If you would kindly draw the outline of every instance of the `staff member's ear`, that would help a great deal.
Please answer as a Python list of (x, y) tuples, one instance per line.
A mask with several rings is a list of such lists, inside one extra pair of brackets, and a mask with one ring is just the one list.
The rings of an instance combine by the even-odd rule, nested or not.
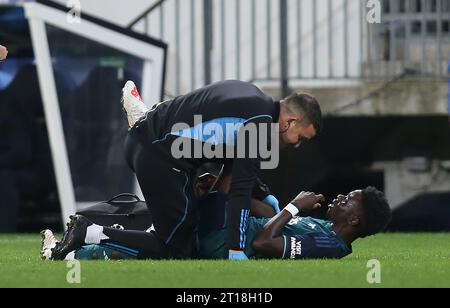
[(1, 61), (5, 60), (8, 54), (8, 49), (5, 47), (1, 45), (0, 46), (0, 61)]

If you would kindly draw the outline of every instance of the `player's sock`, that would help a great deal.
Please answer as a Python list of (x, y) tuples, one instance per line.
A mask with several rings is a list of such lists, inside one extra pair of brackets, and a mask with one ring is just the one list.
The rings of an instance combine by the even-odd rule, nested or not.
[(126, 253), (139, 259), (163, 259), (169, 257), (165, 244), (153, 233), (148, 233), (144, 231), (124, 231), (106, 227), (102, 231), (110, 238), (102, 241), (101, 245), (121, 252)]
[(77, 252), (73, 251), (71, 252), (65, 257), (65, 261), (74, 261), (75, 259), (75, 253)]
[(87, 244), (99, 244), (104, 240), (109, 240), (110, 238), (103, 233), (104, 229), (104, 227), (94, 224), (87, 228), (85, 240), (86, 245)]
[(106, 243), (101, 245), (91, 245), (85, 246), (75, 252), (74, 257), (77, 260), (133, 260), (137, 259), (138, 252), (132, 250), (125, 247), (121, 247), (120, 245), (116, 245), (111, 243)]

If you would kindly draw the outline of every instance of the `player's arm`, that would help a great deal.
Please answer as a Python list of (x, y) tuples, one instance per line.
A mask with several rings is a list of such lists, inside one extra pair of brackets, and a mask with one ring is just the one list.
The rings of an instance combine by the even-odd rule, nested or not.
[(283, 230), (293, 217), (297, 216), (300, 212), (307, 213), (321, 206), (320, 203), (325, 201), (323, 196), (308, 192), (302, 192), (284, 209), (276, 216), (267, 223), (260, 232), (258, 232), (253, 241), (252, 246), (254, 250), (258, 253), (268, 257), (280, 258), (284, 257), (285, 244), (285, 240), (283, 236)]
[(0, 61), (1, 61), (5, 60), (8, 54), (8, 49), (5, 47), (1, 45), (0, 46)]

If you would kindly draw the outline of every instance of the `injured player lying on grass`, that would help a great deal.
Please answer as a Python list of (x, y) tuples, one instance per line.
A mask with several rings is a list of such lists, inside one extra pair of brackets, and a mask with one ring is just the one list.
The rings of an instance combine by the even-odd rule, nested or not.
[[(383, 231), (390, 221), (391, 217), (391, 211), (383, 193), (372, 187), (361, 190), (356, 190), (346, 196), (340, 195), (328, 206), (327, 220), (316, 219), (308, 216), (311, 211), (318, 208), (325, 200), (323, 196), (308, 192), (302, 192), (283, 210), (271, 219), (250, 217), (247, 233), (245, 254), (250, 258), (255, 259), (341, 259), (352, 253), (352, 243), (357, 239), (371, 236)], [(59, 259), (70, 260), (74, 259), (85, 260), (112, 259), (141, 259), (137, 247), (126, 247), (111, 241), (101, 233), (102, 227), (95, 225), (82, 216), (74, 216), (63, 239), (70, 247), (71, 252)], [(200, 228), (198, 234), (199, 241), (198, 254), (191, 259), (228, 259), (228, 247), (226, 247), (226, 215), (216, 215), (225, 212), (227, 196), (224, 192), (217, 191), (209, 194), (203, 199)], [(57, 240), (48, 229), (43, 235), (43, 253), (44, 259), (53, 259), (51, 247), (55, 247)], [(264, 206), (260, 205), (253, 210), (260, 211)], [(89, 234), (93, 230), (101, 234)], [(94, 243), (91, 238), (97, 238)]]

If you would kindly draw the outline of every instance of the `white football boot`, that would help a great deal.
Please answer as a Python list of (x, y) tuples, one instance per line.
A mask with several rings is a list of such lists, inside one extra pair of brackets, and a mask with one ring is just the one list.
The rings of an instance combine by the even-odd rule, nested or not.
[(149, 109), (144, 103), (141, 98), (138, 90), (134, 82), (128, 81), (125, 85), (122, 91), (122, 106), (125, 113), (127, 117), (128, 123), (130, 129), (134, 127), (136, 123), (144, 117), (148, 113)]
[(45, 230), (40, 233), (42, 238), (41, 243), (41, 250), (40, 255), (42, 260), (51, 260), (52, 258), (52, 249), (56, 247), (58, 241), (51, 230)]

